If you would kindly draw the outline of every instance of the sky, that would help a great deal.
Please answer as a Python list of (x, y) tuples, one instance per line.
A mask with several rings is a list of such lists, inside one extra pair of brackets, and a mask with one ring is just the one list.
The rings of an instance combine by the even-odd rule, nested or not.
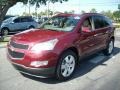
[[(62, 3), (53, 3), (55, 4), (50, 3), (49, 5), (49, 9), (55, 12), (55, 11), (59, 11), (61, 12), (74, 10), (76, 14), (77, 12), (77, 14), (79, 13), (83, 10), (87, 12), (88, 12), (93, 8), (94, 8), (99, 12), (104, 11), (102, 10), (106, 11), (109, 10), (113, 11), (118, 10), (118, 4), (120, 4), (120, 0), (70, 0), (67, 2), (65, 2), (61, 4)], [(26, 5), (26, 6), (21, 3), (18, 3), (12, 7), (8, 10), (7, 14), (16, 15), (22, 15), (24, 11), (25, 12), (29, 12), (28, 5)], [(37, 9), (38, 12), (44, 11), (44, 10), (48, 9), (48, 5), (44, 6), (46, 5), (41, 5), (40, 8)], [(30, 7), (31, 13), (34, 12), (35, 12), (35, 6), (32, 6)]]

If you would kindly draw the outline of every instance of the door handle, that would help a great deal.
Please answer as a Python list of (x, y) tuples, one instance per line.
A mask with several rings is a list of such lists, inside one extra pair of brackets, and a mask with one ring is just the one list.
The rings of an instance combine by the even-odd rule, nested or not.
[(104, 35), (104, 33), (98, 33), (100, 34), (95, 34), (94, 37), (98, 36), (99, 35)]
[(94, 37), (98, 36), (100, 34), (95, 34)]
[(95, 45), (93, 44), (88, 45), (91, 47)]
[(108, 31), (104, 32), (107, 34), (110, 32)]

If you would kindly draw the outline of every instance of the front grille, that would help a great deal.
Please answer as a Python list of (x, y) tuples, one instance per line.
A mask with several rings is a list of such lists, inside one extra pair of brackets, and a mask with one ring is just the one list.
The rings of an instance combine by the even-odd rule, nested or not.
[(20, 59), (24, 57), (24, 53), (16, 52), (17, 51), (12, 51), (12, 50), (8, 48), (8, 52), (11, 57), (14, 58)]
[(27, 45), (19, 44), (12, 41), (11, 40), (10, 44), (12, 47), (20, 49), (28, 49), (29, 46)]

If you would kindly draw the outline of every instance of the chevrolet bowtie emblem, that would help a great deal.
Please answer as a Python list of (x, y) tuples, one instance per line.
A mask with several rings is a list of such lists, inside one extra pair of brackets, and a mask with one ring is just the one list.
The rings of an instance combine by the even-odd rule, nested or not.
[(11, 48), (11, 51), (14, 51), (14, 48)]

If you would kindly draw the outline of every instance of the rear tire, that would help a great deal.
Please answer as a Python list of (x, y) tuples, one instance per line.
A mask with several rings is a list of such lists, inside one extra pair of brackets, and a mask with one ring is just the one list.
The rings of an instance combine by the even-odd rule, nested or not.
[(30, 26), (29, 29), (34, 29), (35, 27), (34, 26)]
[(56, 77), (57, 79), (62, 81), (70, 79), (74, 73), (76, 66), (77, 61), (77, 57), (76, 53), (72, 52), (74, 51), (68, 50), (64, 52), (61, 56), (58, 63), (56, 70)]
[(7, 28), (3, 28), (1, 31), (2, 36), (7, 36), (9, 34), (9, 30)]
[(114, 49), (114, 41), (115, 40), (111, 39), (108, 44), (106, 49), (104, 51), (103, 49), (103, 54), (107, 56), (112, 54), (112, 53)]

